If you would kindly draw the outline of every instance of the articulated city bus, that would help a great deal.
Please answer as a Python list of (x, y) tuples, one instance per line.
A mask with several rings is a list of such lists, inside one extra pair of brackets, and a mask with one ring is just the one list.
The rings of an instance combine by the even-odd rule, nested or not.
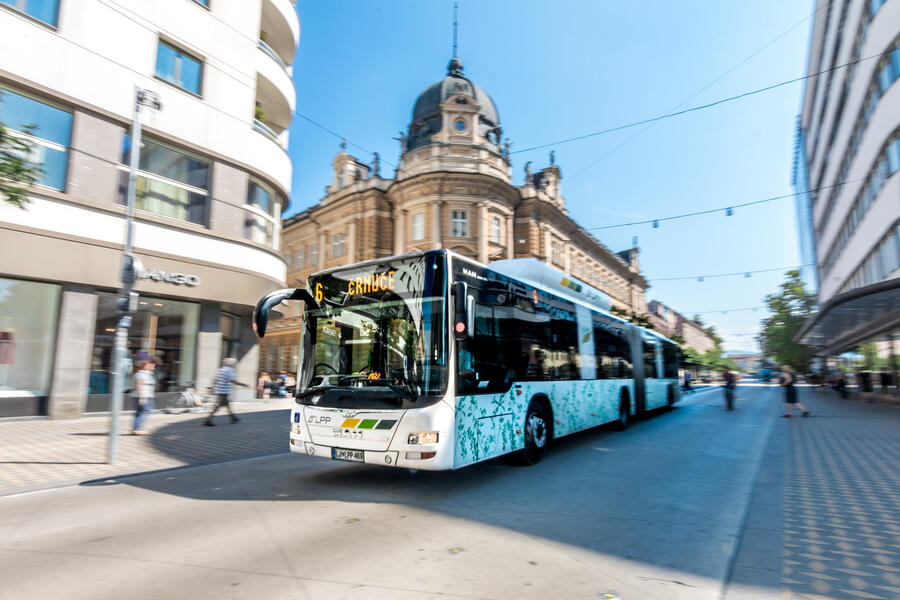
[(297, 453), (356, 462), (429, 470), (454, 469), (509, 453), (528, 465), (539, 462), (551, 439), (610, 422), (624, 429), (634, 415), (678, 402), (678, 347), (670, 340), (611, 315), (607, 295), (534, 259), (502, 260), (486, 266), (449, 251), (435, 250), (369, 261), (319, 272), (308, 279), (307, 288), (276, 291), (259, 301), (253, 321), (259, 337), (264, 336), (270, 310), (284, 300), (305, 300), (297, 390), (291, 413), (290, 450)]

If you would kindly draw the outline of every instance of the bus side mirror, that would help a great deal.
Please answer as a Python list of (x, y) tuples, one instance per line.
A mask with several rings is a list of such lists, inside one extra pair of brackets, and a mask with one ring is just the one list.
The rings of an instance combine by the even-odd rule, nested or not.
[(454, 310), (454, 336), (457, 341), (464, 341), (470, 337), (474, 318), (474, 299), (468, 295), (468, 285), (464, 282), (457, 282), (453, 284)]
[(263, 338), (266, 332), (269, 314), (272, 308), (285, 300), (304, 300), (307, 304), (307, 309), (317, 309), (318, 305), (310, 293), (304, 289), (283, 289), (272, 292), (263, 297), (258, 303), (253, 314), (253, 328), (259, 338)]

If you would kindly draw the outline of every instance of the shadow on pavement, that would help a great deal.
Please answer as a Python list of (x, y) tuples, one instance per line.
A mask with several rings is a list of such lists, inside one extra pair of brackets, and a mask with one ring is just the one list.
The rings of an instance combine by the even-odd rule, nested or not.
[[(406, 470), (344, 463), (297, 455), (274, 456), (268, 459), (199, 469), (173, 470), (164, 474), (123, 478), (118, 482), (143, 489), (200, 500), (297, 502), (328, 501), (348, 503), (346, 510), (369, 503), (402, 505), (504, 528), (606, 554), (646, 562), (715, 579), (722, 578), (723, 564), (732, 550), (741, 515), (723, 516), (707, 507), (734, 505), (747, 494), (746, 486), (734, 485), (730, 475), (744, 456), (736, 451), (716, 452), (699, 449), (693, 465), (684, 466), (685, 445), (702, 447), (703, 441), (688, 441), (679, 429), (693, 419), (720, 419), (710, 411), (675, 410), (640, 420), (622, 434), (605, 426), (558, 439), (540, 464), (530, 467), (511, 466), (500, 460), (471, 466), (457, 471), (411, 473)], [(273, 415), (262, 412), (231, 428), (202, 428), (195, 420), (160, 429), (157, 443), (164, 449), (171, 440), (180, 448), (216, 443), (227, 447), (229, 442), (209, 437), (225, 429), (234, 443), (255, 436), (253, 451), (285, 452), (286, 411)], [(738, 439), (749, 430), (746, 423), (759, 417), (746, 411), (743, 429), (737, 429), (740, 419), (728, 418)], [(734, 439), (727, 444), (741, 444), (745, 440)], [(720, 428), (716, 436), (729, 435)]]
[(187, 413), (149, 433), (146, 438), (155, 451), (168, 457), (184, 463), (188, 466), (288, 452), (288, 431), (290, 415), (288, 409), (239, 413), (240, 422), (232, 424), (227, 416), (215, 415), (214, 420), (216, 427), (204, 427), (205, 414)]

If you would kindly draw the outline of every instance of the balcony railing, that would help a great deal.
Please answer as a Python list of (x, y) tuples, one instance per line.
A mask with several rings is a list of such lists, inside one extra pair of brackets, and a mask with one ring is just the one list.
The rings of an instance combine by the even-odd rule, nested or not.
[(267, 54), (277, 62), (282, 68), (286, 70), (287, 66), (285, 63), (277, 53), (261, 39), (258, 42), (259, 47)]
[(278, 144), (281, 145), (281, 142), (277, 134), (267, 125), (258, 119), (254, 119), (253, 124), (253, 128), (271, 139)]

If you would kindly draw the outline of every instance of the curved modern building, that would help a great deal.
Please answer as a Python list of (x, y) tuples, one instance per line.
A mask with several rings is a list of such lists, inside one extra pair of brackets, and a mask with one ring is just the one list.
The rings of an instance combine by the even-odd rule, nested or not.
[(823, 356), (848, 351), (861, 342), (890, 339), (900, 326), (900, 133), (900, 0), (817, 0), (807, 73), (823, 73), (806, 81), (798, 139), (796, 181), (809, 190), (809, 209), (800, 210), (801, 239), (812, 240), (818, 281), (819, 312), (800, 333), (802, 341), (820, 346)]
[(134, 245), (146, 272), (135, 288), (141, 296), (128, 344), (131, 354), (146, 353), (158, 359), (157, 407), (193, 380), (204, 387), (225, 355), (239, 359), (238, 379), (250, 383), (256, 378), (258, 351), (250, 325), (251, 310), (260, 296), (284, 285), (286, 269), (280, 254), (281, 212), (287, 207), (292, 165), (287, 153), (288, 131), (296, 101), (291, 69), (300, 34), (299, 17), (291, 0), (249, 0), (237, 2), (174, 0), (161, 3), (136, 0), (0, 0), (0, 121), (15, 135), (31, 141), (43, 172), (23, 209), (0, 201), (0, 415), (23, 414), (76, 415), (84, 411), (106, 410), (111, 389), (110, 360), (123, 238), (131, 124), (138, 87), (158, 95), (161, 110), (142, 109), (143, 139), (138, 170)]

